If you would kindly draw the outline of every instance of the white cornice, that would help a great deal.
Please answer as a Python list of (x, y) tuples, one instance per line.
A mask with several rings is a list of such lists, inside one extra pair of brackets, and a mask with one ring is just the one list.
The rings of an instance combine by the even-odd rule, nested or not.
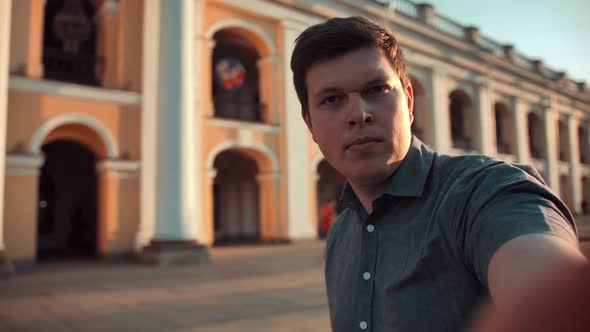
[(215, 118), (208, 118), (206, 121), (206, 125), (211, 127), (215, 127), (237, 129), (248, 129), (257, 132), (262, 132), (276, 134), (280, 133), (280, 126), (276, 125), (260, 123), (254, 123), (235, 120)]
[(105, 102), (111, 102), (125, 105), (136, 106), (141, 106), (141, 94), (136, 92), (132, 92), (80, 85), (55, 81), (35, 79), (26, 77), (11, 75), (9, 79), (9, 89), (28, 92), (33, 92), (52, 95)]

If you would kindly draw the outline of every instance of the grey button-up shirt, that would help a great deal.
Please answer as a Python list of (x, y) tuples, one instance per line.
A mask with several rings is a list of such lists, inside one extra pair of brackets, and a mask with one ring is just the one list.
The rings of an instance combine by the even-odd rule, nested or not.
[(566, 206), (554, 195), (532, 168), (518, 167), (483, 156), (466, 156), (452, 157), (435, 153), (414, 137), (408, 154), (390, 180), (385, 192), (373, 202), (373, 211), (369, 216), (349, 186), (343, 191), (342, 200), (346, 207), (328, 233), (325, 272), (332, 328), (336, 332), (353, 331), (459, 331), (464, 328), (477, 305), (487, 294), (487, 266), (493, 254), (504, 243), (520, 235), (532, 233), (544, 233), (553, 234), (578, 245), (574, 221)]

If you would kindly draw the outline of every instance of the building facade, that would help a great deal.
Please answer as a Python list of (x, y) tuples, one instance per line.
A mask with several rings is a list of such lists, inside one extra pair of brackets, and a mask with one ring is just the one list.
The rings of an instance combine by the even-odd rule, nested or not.
[(450, 154), (483, 153), (511, 162), (533, 164), (579, 218), (590, 212), (590, 88), (517, 52), (512, 45), (502, 45), (480, 34), (476, 27), (465, 27), (436, 13), (432, 6), (397, 0), (395, 10), (377, 1), (363, 0), (246, 0), (3, 0), (0, 7), (0, 147), (7, 152), (0, 157), (1, 187), (0, 252), (4, 260), (23, 266), (60, 257), (107, 256), (139, 252), (154, 242), (213, 245), (238, 241), (271, 242), (317, 238), (319, 207), (339, 194), (344, 179), (325, 162), (302, 121), (289, 66), (295, 38), (307, 27), (330, 17), (361, 15), (390, 26), (404, 49), (415, 93), (413, 133), (438, 151)]

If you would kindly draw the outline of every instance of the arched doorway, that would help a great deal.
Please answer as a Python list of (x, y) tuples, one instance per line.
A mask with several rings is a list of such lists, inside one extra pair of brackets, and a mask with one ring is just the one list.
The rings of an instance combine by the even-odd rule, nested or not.
[(587, 124), (582, 125), (582, 123), (578, 128), (578, 141), (580, 158), (580, 162), (584, 164), (590, 164), (590, 138), (588, 134)]
[(558, 119), (557, 131), (559, 139), (559, 145), (557, 149), (559, 161), (568, 162), (570, 157), (570, 149), (568, 137), (569, 135), (569, 129), (566, 123), (563, 119)]
[(226, 150), (218, 155), (214, 161), (214, 166), (217, 172), (214, 180), (213, 189), (214, 244), (241, 243), (256, 242), (260, 241), (260, 235), (259, 188), (257, 180), (259, 169), (256, 160), (237, 150)]
[(346, 183), (345, 178), (325, 160), (322, 160), (317, 167), (317, 172), (318, 176), (317, 185), (318, 229), (318, 236), (321, 238), (325, 238), (327, 227), (326, 223), (330, 223), (329, 219), (335, 217), (334, 215), (330, 216), (332, 212), (336, 215), (342, 211), (342, 207), (339, 200), (342, 191)]
[(510, 111), (506, 105), (502, 101), (494, 103), (496, 138), (497, 151), (502, 154), (514, 154), (516, 149), (515, 145), (515, 141), (514, 127), (510, 115)]
[(582, 200), (581, 205), (580, 207), (583, 215), (585, 216), (590, 215), (590, 182), (588, 178), (588, 176), (583, 176), (582, 179)]
[(528, 129), (528, 133), (530, 153), (531, 157), (535, 159), (541, 159), (545, 158), (544, 147), (544, 143), (543, 139), (544, 135), (543, 123), (539, 115), (533, 112), (529, 112), (527, 117)]
[(42, 148), (45, 159), (40, 171), (39, 184), (39, 194), (37, 238), (37, 257), (40, 262), (65, 259), (92, 258), (96, 256), (97, 252), (98, 229), (97, 216), (97, 195), (98, 183), (96, 169), (97, 156), (88, 148), (84, 145), (68, 139), (58, 139), (45, 144)]
[(449, 107), (450, 115), (452, 143), (454, 148), (465, 150), (471, 150), (476, 148), (476, 144), (473, 131), (474, 125), (474, 119), (472, 107), (473, 104), (468, 94), (461, 90), (455, 90), (449, 95), (450, 103)]
[(419, 80), (412, 76), (410, 76), (411, 83), (413, 88), (414, 98), (414, 108), (413, 110), (414, 120), (412, 124), (412, 133), (422, 141), (427, 144), (432, 144), (432, 140), (431, 136), (432, 132), (430, 122), (428, 108), (428, 100), (424, 86)]

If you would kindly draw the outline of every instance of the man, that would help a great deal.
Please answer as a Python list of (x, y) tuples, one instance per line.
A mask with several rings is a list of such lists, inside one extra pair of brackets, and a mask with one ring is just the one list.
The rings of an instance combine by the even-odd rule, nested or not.
[(568, 269), (587, 263), (579, 251), (574, 221), (567, 208), (530, 169), (516, 167), (485, 156), (450, 157), (432, 151), (411, 134), (413, 115), (413, 93), (400, 48), (391, 32), (363, 18), (334, 18), (306, 29), (297, 39), (291, 62), (295, 86), (301, 105), (304, 120), (327, 161), (347, 179), (348, 183), (341, 197), (346, 208), (328, 233), (325, 271), (332, 330), (339, 331), (458, 331), (467, 326), (476, 306), (489, 294), (499, 311), (552, 270)]

